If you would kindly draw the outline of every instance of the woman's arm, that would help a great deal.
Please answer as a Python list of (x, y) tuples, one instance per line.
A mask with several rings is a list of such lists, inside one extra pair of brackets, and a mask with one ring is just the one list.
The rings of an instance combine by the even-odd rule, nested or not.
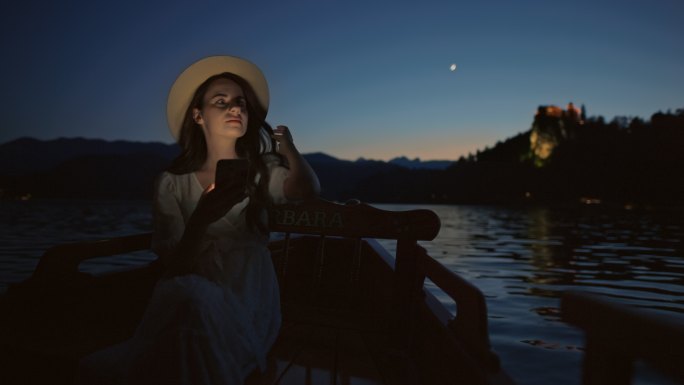
[(182, 237), (174, 249), (167, 258), (165, 276), (170, 277), (184, 275), (195, 271), (197, 267), (200, 242), (206, 230), (205, 226), (190, 225), (186, 227)]
[(314, 198), (320, 194), (320, 184), (317, 176), (309, 164), (299, 152), (294, 144), (290, 133), (288, 127), (279, 124), (274, 130), (274, 138), (278, 144), (278, 152), (287, 159), (289, 167), (289, 173), (284, 182), (283, 190), (286, 198), (292, 200), (297, 200)]

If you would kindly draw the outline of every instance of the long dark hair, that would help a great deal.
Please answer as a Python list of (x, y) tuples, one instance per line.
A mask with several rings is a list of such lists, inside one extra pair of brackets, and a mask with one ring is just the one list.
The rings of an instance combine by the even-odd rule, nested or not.
[[(268, 197), (268, 174), (264, 154), (269, 153), (277, 156), (278, 161), (282, 162), (280, 156), (272, 152), (275, 147), (272, 137), (273, 131), (271, 126), (265, 121), (266, 111), (261, 107), (251, 86), (243, 78), (231, 73), (222, 73), (210, 77), (197, 88), (185, 113), (178, 140), (181, 151), (180, 155), (173, 160), (167, 171), (174, 174), (184, 174), (197, 171), (203, 166), (207, 157), (207, 144), (202, 128), (195, 121), (193, 115), (193, 108), (202, 109), (205, 94), (213, 81), (220, 78), (232, 80), (240, 86), (247, 102), (248, 124), (246, 133), (236, 141), (236, 151), (238, 156), (250, 161), (248, 184), (247, 188), (250, 199), (246, 209), (246, 222), (250, 228), (264, 234), (268, 232), (266, 225), (261, 218), (262, 213), (271, 203)], [(260, 175), (258, 183), (254, 180)]]

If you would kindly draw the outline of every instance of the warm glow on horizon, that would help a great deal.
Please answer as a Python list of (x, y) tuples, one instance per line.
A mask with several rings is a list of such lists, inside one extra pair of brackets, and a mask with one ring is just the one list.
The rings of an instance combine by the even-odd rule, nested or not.
[(372, 142), (362, 142), (338, 146), (327, 147), (319, 151), (340, 159), (349, 160), (354, 160), (361, 158), (387, 161), (402, 156), (412, 159), (418, 158), (424, 161), (431, 160), (451, 160), (456, 161), (462, 156), (467, 157), (469, 153), (474, 153), (479, 150), (484, 150), (487, 146), (492, 147), (499, 138), (478, 137), (464, 138), (441, 136), (436, 136), (429, 138), (417, 139), (404, 142), (398, 139), (392, 140), (386, 140), (382, 143)]

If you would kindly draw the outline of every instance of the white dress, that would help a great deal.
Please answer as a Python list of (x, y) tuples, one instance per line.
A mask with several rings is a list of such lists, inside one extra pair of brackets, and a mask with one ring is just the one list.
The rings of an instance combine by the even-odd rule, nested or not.
[[(249, 230), (246, 225), (244, 211), (249, 197), (234, 206), (223, 218), (210, 225), (200, 247), (201, 260), (220, 275), (219, 283), (194, 274), (158, 281), (141, 322), (132, 338), (122, 343), (84, 357), (79, 364), (78, 382), (84, 384), (100, 383), (123, 384), (240, 384), (256, 367), (264, 371), (266, 355), (277, 337), (281, 322), (279, 290), (274, 269), (267, 246), (267, 237)], [(152, 249), (163, 258), (170, 253), (181, 238), (187, 221), (194, 210), (203, 190), (194, 173), (176, 175), (165, 172), (158, 179), (155, 203), (155, 225)], [(283, 185), (288, 171), (276, 162), (269, 162), (269, 193), (276, 204), (284, 202)]]

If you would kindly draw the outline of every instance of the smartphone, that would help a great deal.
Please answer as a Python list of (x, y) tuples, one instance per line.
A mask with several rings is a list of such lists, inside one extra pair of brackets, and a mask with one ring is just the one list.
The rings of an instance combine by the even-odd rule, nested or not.
[(249, 161), (246, 159), (223, 159), (218, 161), (216, 169), (215, 182), (216, 189), (222, 188), (233, 189), (239, 188), (244, 189), (247, 185), (249, 170)]

